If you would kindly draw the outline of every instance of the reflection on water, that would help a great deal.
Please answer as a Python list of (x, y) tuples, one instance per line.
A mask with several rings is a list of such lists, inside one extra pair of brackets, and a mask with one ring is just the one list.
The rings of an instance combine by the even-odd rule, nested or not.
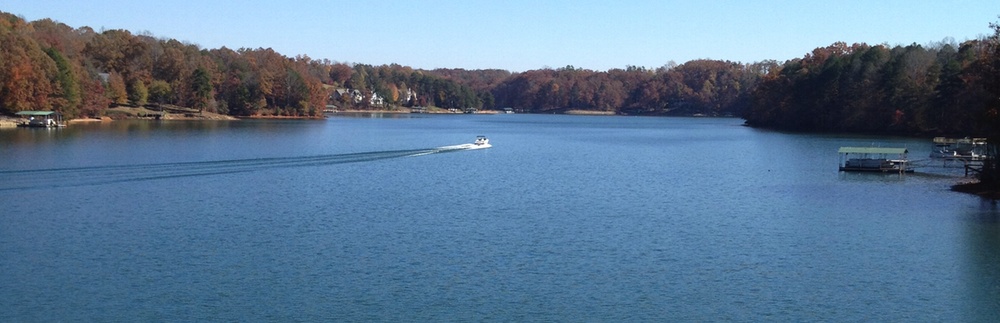
[(61, 134), (65, 135), (65, 128), (26, 128), (19, 127), (15, 128), (0, 128), (0, 141), (5, 145), (15, 145), (36, 142), (42, 140), (50, 140)]
[[(230, 122), (154, 122), (75, 125), (54, 131), (0, 130), (0, 300), (0, 321), (246, 321), (255, 320), (304, 321), (811, 321), (985, 321), (999, 317), (1000, 245), (997, 205), (948, 189), (963, 177), (945, 168), (921, 168), (911, 175), (838, 173), (838, 146), (906, 146), (914, 157), (929, 154), (928, 139), (790, 134), (746, 128), (734, 119), (587, 117), (517, 115), (333, 117), (327, 120), (257, 120)], [(441, 147), (469, 142), (482, 133), (497, 145), (490, 149), (442, 154)]]
[(337, 113), (328, 114), (335, 117), (354, 118), (362, 118), (385, 119), (400, 119), (423, 118), (427, 116), (424, 114), (399, 113), (383, 112), (337, 112)]
[(963, 253), (966, 264), (960, 268), (965, 271), (962, 277), (964, 287), (973, 297), (968, 298), (964, 305), (965, 321), (975, 321), (984, 322), (996, 320), (1000, 315), (1000, 209), (997, 202), (983, 199), (978, 208), (972, 208), (967, 212), (965, 230), (962, 235), (965, 240)]

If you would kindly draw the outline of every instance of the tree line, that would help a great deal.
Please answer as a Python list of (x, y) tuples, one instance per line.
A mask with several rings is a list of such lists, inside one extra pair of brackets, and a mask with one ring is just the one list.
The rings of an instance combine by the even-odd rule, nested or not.
[(553, 112), (569, 110), (585, 110), (644, 115), (689, 115), (700, 114), (718, 116), (726, 115), (737, 116), (747, 109), (751, 91), (766, 71), (778, 64), (772, 61), (747, 64), (713, 60), (693, 60), (680, 65), (671, 64), (655, 69), (631, 66), (605, 71), (594, 71), (567, 66), (563, 68), (534, 70), (516, 74), (500, 82), (492, 91), (496, 105), (532, 112)]
[(776, 62), (746, 64), (708, 60), (696, 60), (679, 65), (671, 64), (655, 69), (640, 67), (596, 71), (567, 67), (555, 69), (548, 68), (517, 73), (501, 70), (474, 70), (452, 69), (420, 70), (396, 64), (377, 66), (316, 60), (304, 55), (289, 57), (269, 49), (202, 49), (196, 45), (118, 29), (97, 31), (88, 27), (74, 28), (49, 19), (28, 22), (10, 13), (0, 13), (0, 106), (0, 113), (9, 114), (25, 110), (57, 110), (70, 117), (101, 115), (106, 108), (117, 106), (173, 105), (238, 116), (320, 116), (327, 106), (350, 109), (388, 109), (418, 106), (452, 109), (491, 109), (510, 108), (525, 112), (556, 112), (570, 110), (588, 110), (632, 114), (677, 114), (738, 115), (748, 108), (750, 92), (767, 70), (776, 66)]
[(657, 68), (635, 67), (597, 71), (570, 66), (525, 71), (444, 69), (422, 70), (396, 64), (376, 66), (316, 60), (304, 55), (289, 57), (270, 49), (203, 49), (193, 44), (120, 30), (95, 31), (88, 27), (74, 28), (49, 19), (28, 22), (12, 14), (0, 13), (0, 114), (10, 114), (25, 110), (57, 110), (70, 117), (98, 116), (111, 106), (175, 105), (237, 116), (321, 116), (327, 106), (348, 109), (395, 109), (418, 106), (451, 109), (512, 109), (523, 112), (552, 113), (579, 110), (638, 115), (699, 115), (744, 117), (748, 125), (798, 131), (846, 131), (913, 134), (974, 134), (987, 128), (984, 107), (998, 97), (990, 85), (989, 63), (996, 60), (997, 35), (955, 44), (952, 40), (926, 46), (916, 45), (898, 46), (836, 43), (783, 63), (774, 60), (750, 63), (698, 59), (678, 65), (672, 62)]
[[(108, 107), (121, 106), (173, 105), (238, 116), (321, 116), (326, 107), (333, 105), (344, 108), (382, 109), (400, 106), (427, 105), (448, 108), (481, 107), (484, 93), (478, 93), (466, 85), (431, 73), (397, 65), (375, 66), (316, 60), (304, 55), (289, 57), (269, 49), (202, 49), (196, 45), (117, 29), (97, 32), (88, 27), (74, 28), (49, 19), (27, 22), (11, 13), (0, 13), (0, 114), (10, 114), (26, 110), (56, 110), (69, 117), (100, 116)], [(351, 98), (336, 97), (337, 89), (350, 89)]]
[(823, 48), (817, 48), (803, 58), (791, 60), (764, 76), (752, 94), (751, 108), (743, 115), (749, 125), (798, 131), (844, 132), (915, 134), (984, 135), (986, 130), (982, 122), (986, 106), (997, 94), (986, 86), (985, 79), (991, 77), (984, 66), (998, 58), (988, 50), (995, 39), (970, 40), (959, 44), (947, 42), (925, 46), (918, 45), (898, 46), (835, 43)]

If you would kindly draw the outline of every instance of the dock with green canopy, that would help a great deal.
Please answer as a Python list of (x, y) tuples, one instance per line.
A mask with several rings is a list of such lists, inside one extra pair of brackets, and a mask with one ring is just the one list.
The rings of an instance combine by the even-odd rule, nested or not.
[(60, 127), (65, 126), (62, 119), (62, 115), (58, 112), (54, 111), (27, 111), (20, 111), (15, 114), (25, 119), (19, 126), (26, 127)]

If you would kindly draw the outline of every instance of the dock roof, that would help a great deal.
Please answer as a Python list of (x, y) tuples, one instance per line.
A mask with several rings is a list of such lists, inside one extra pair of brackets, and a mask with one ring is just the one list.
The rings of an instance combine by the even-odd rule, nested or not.
[(896, 148), (874, 147), (841, 147), (838, 151), (838, 153), (845, 154), (851, 153), (858, 154), (905, 154), (909, 151), (905, 148)]
[(54, 111), (21, 111), (16, 113), (16, 115), (25, 116), (46, 116), (58, 113)]

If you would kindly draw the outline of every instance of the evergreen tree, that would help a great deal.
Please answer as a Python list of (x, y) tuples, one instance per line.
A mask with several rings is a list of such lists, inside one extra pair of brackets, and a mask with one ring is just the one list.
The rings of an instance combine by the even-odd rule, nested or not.
[(205, 69), (198, 67), (193, 73), (190, 81), (192, 92), (192, 96), (189, 103), (192, 107), (197, 108), (201, 112), (208, 108), (212, 99), (212, 90), (211, 77)]
[(78, 108), (81, 101), (81, 96), (80, 83), (74, 70), (74, 66), (55, 48), (49, 48), (44, 51), (55, 63), (58, 70), (57, 81), (61, 91), (61, 98), (59, 106), (54, 107), (65, 115), (70, 117), (78, 115)]

